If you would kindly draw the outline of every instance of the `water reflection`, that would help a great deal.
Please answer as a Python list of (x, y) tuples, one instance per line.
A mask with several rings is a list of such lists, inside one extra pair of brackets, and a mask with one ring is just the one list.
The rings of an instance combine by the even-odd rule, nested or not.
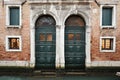
[(42, 77), (36, 76), (32, 77), (28, 76), (27, 77), (23, 76), (25, 77), (21, 76), (0, 76), (0, 80), (120, 80), (120, 77), (114, 76), (72, 76), (58, 77)]

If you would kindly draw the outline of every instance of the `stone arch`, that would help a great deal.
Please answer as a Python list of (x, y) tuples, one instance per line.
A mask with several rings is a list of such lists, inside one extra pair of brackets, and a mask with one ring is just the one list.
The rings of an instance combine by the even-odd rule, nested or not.
[(32, 22), (31, 20), (32, 26), (33, 29), (35, 26), (35, 24), (37, 20), (39, 17), (39, 16), (44, 15), (48, 15), (52, 16), (55, 20), (56, 22), (56, 26), (58, 23), (57, 24), (58, 20), (54, 13), (53, 13), (49, 11), (46, 11), (44, 14), (44, 11), (40, 11), (38, 12), (32, 16)]
[(85, 44), (85, 34), (86, 24), (83, 17), (79, 15), (73, 14), (71, 15), (66, 19), (65, 24), (65, 32), (64, 30), (65, 40), (64, 38), (65, 42), (64, 40), (65, 44), (64, 43), (65, 50), (65, 54), (64, 52), (65, 56), (65, 63), (66, 61), (65, 65), (65, 69), (79, 69), (84, 70), (85, 68), (85, 49), (86, 51)]
[(55, 20), (52, 16), (47, 14), (48, 15), (40, 15), (36, 21), (35, 26), (39, 26), (50, 25), (56, 25), (56, 21)]
[(35, 67), (37, 69), (55, 69), (55, 61), (56, 57), (55, 59), (56, 53), (56, 29), (55, 25), (56, 27), (56, 22), (54, 18), (50, 15), (46, 14), (42, 14), (44, 15), (40, 15), (36, 21), (35, 26), (35, 56), (36, 60), (35, 58), (36, 62)]
[(68, 17), (72, 15), (76, 15), (81, 16), (84, 20), (86, 24), (86, 26), (90, 26), (90, 20), (89, 22), (90, 17), (89, 17), (88, 13), (87, 13), (83, 11), (78, 10), (74, 10), (70, 12), (69, 12), (67, 16), (66, 14), (66, 18), (65, 16), (63, 23), (64, 25)]
[(30, 47), (31, 48), (30, 55), (31, 53), (30, 58), (30, 67), (33, 68), (35, 67), (35, 24), (37, 20), (39, 17), (39, 16), (44, 15), (49, 15), (53, 17), (56, 22), (56, 26), (58, 23), (57, 24), (58, 20), (58, 19), (55, 14), (50, 11), (45, 11), (47, 10), (43, 11), (45, 10), (41, 11), (37, 11), (37, 13), (34, 9), (30, 11), (32, 12), (30, 13), (32, 13), (30, 17), (30, 37), (31, 35), (30, 44), (31, 44)]

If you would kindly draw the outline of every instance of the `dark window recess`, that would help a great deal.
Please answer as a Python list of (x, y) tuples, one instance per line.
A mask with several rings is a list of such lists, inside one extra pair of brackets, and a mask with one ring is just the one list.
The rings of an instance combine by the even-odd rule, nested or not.
[(102, 26), (112, 26), (112, 16), (113, 14), (112, 15), (113, 9), (112, 7), (108, 7), (110, 8), (103, 7), (102, 12)]
[(105, 38), (103, 39), (102, 40), (102, 50), (113, 50), (113, 39)]
[(52, 33), (47, 33), (45, 34), (40, 34), (40, 41), (52, 41)]
[(9, 49), (19, 49), (20, 45), (19, 44), (19, 38), (9, 38)]
[(20, 12), (19, 7), (10, 7), (9, 11), (10, 9), (10, 25), (20, 25), (20, 20), (19, 22), (20, 18), (20, 15), (19, 17)]

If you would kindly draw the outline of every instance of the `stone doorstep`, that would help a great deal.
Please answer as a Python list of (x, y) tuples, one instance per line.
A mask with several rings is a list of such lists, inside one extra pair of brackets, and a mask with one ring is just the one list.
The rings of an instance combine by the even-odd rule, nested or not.
[(120, 74), (117, 73), (119, 72), (113, 72), (115, 73), (111, 72), (47, 72), (35, 71), (32, 75), (36, 77), (42, 76), (47, 77), (54, 77), (58, 76), (56, 77), (63, 76), (61, 77), (68, 76), (119, 76)]
[(102, 71), (98, 69), (99, 70), (94, 69), (96, 70), (83, 70), (85, 71), (79, 70), (64, 70), (62, 69), (58, 70), (60, 69), (56, 70), (50, 70), (52, 69), (46, 70), (42, 70), (28, 69), (20, 68), (22, 69), (16, 68), (17, 69), (9, 68), (5, 69), (7, 68), (1, 68), (0, 71), (0, 75), (6, 74), (10, 75), (8, 74), (13, 75), (24, 75), (22, 76), (26, 75), (30, 76), (28, 75), (39, 76), (60, 76), (69, 75), (67, 76), (75, 75), (73, 76), (81, 75), (85, 75), (83, 76), (90, 75), (111, 75), (120, 76), (120, 74), (119, 70), (111, 71), (107, 70), (109, 71), (104, 71), (107, 69), (103, 69)]
[(36, 70), (32, 73), (35, 74), (46, 74), (44, 75), (48, 74), (55, 75), (57, 73), (55, 72), (47, 71), (49, 72), (43, 72), (40, 70)]
[(63, 74), (61, 73), (66, 74), (86, 74), (86, 72), (81, 72), (71, 71), (73, 72), (66, 71), (68, 72), (62, 71), (47, 71), (35, 70), (34, 73), (38, 73), (47, 74), (58, 74), (56, 73), (60, 74), (59, 73)]
[(34, 71), (33, 73), (33, 77), (34, 75), (35, 77), (38, 76), (44, 76), (49, 77), (47, 76), (52, 77), (54, 77), (59, 76), (57, 77), (62, 76), (72, 76), (70, 75), (75, 76), (84, 76), (88, 74), (85, 72), (44, 72), (38, 71)]
[(86, 75), (88, 73), (84, 72), (66, 72), (66, 74), (70, 75), (74, 74), (75, 75)]

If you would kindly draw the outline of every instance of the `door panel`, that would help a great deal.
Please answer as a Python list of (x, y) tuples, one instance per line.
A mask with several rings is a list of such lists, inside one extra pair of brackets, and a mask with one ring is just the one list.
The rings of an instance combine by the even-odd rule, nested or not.
[(55, 48), (56, 44), (55, 40), (56, 38), (55, 37), (56, 33), (55, 26), (41, 26), (37, 28), (36, 27), (35, 38), (35, 45), (36, 59), (36, 69), (55, 69), (55, 53), (56, 51), (55, 52), (56, 48), (55, 50), (56, 46)]
[(65, 68), (68, 69), (81, 69), (85, 68), (85, 27), (75, 26), (66, 26), (65, 31)]

